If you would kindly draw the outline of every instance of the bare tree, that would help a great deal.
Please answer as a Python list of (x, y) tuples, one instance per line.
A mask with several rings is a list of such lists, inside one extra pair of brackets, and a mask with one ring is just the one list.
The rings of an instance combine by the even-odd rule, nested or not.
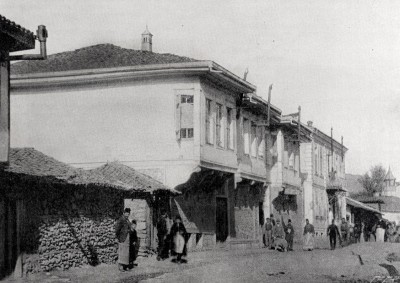
[(386, 169), (382, 167), (384, 166), (378, 165), (374, 165), (376, 166), (370, 167), (372, 168), (358, 179), (358, 180), (362, 185), (365, 189), (368, 195), (372, 195), (375, 193), (379, 193), (383, 191), (384, 187), (384, 181), (386, 174)]

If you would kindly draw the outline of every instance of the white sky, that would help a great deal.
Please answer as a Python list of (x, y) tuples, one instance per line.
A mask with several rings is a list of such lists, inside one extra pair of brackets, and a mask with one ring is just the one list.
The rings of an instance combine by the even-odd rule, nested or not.
[(349, 149), (346, 159), (347, 173), (363, 173), (373, 165), (379, 163), (386, 167), (390, 165), (396, 177), (400, 177), (400, 1), (370, 1), (366, 0), (320, 1), (207, 1), (171, 0), (167, 1), (99, 0), (11, 0), (6, 3), (2, 0), (0, 4), (0, 14), (33, 31), (41, 24), (45, 24), (49, 32), (48, 54), (71, 50), (100, 43), (110, 43), (127, 48), (139, 49), (140, 37), (147, 23), (153, 35), (153, 52), (169, 53), (201, 59), (213, 60), (242, 77), (245, 68), (249, 68), (248, 80), (258, 87), (258, 94), (265, 97), (269, 84), (273, 82), (272, 102), (286, 113), (296, 112), (298, 105), (302, 105), (302, 119), (314, 121), (314, 126), (329, 134), (332, 125), (337, 141), (343, 135), (345, 144)]

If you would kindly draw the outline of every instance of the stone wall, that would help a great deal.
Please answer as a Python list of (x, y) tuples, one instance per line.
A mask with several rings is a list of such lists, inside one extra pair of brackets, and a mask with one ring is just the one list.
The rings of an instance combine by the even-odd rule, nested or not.
[(53, 188), (32, 189), (32, 193), (24, 197), (25, 209), (25, 222), (23, 226), (21, 244), (24, 255), (23, 260), (23, 267), (24, 273), (30, 273), (55, 269), (63, 270), (88, 264), (95, 265), (102, 263), (116, 263), (118, 246), (115, 236), (115, 222), (123, 211), (123, 192), (109, 189), (91, 188), (68, 186), (62, 186)]
[(238, 184), (235, 191), (234, 206), (235, 230), (235, 239), (240, 240), (258, 240), (260, 232), (259, 213), (259, 203), (263, 200), (263, 196), (261, 190), (257, 187), (251, 186), (248, 184)]

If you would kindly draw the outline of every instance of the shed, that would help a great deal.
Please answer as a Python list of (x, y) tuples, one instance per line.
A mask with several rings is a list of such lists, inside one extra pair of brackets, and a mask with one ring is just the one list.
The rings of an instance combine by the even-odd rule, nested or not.
[[(81, 266), (87, 264), (95, 265), (99, 263), (114, 263), (117, 258), (117, 246), (114, 229), (115, 220), (120, 216), (126, 203), (137, 201), (145, 202), (150, 208), (157, 203), (153, 200), (160, 195), (167, 199), (176, 192), (147, 176), (119, 163), (112, 163), (93, 170), (81, 170), (70, 166), (31, 148), (11, 148), (9, 165), (0, 170), (0, 183), (2, 184), (0, 198), (0, 279), (14, 272), (14, 276), (21, 276), (28, 273)], [(151, 250), (149, 237), (152, 223), (146, 220), (140, 232), (142, 254)], [(139, 221), (142, 219), (136, 214)]]

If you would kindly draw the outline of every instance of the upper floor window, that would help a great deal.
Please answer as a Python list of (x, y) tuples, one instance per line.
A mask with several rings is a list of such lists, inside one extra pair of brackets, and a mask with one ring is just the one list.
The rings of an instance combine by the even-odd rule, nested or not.
[(226, 122), (227, 140), (227, 145), (228, 149), (234, 149), (234, 132), (233, 117), (232, 119), (233, 112), (232, 108), (227, 107), (226, 109), (227, 113), (226, 115), (227, 119), (226, 118), (227, 124)]
[(250, 124), (248, 119), (244, 118), (243, 119), (243, 136), (244, 150), (244, 154), (247, 154), (248, 156), (250, 149)]
[[(175, 111), (176, 111), (175, 117), (176, 125), (176, 136), (178, 140), (182, 139), (186, 139), (193, 138), (193, 95), (183, 94), (176, 94), (176, 107)], [(186, 101), (192, 101), (190, 103)]]
[(255, 123), (251, 123), (251, 143), (252, 141), (251, 148), (251, 156), (256, 157), (257, 157), (258, 138), (257, 135), (257, 127)]
[(182, 104), (186, 103), (193, 104), (194, 98), (193, 100), (193, 95), (181, 95), (181, 102)]
[(265, 148), (265, 135), (263, 129), (263, 127), (257, 127), (257, 131), (258, 141), (259, 142), (258, 147), (258, 157), (263, 158), (264, 158)]
[(206, 122), (206, 142), (210, 144), (213, 144), (213, 130), (212, 111), (212, 102), (210, 99), (206, 99), (206, 116), (205, 114)]
[(223, 120), (222, 105), (217, 103), (216, 106), (216, 137), (217, 145), (220, 147), (224, 147), (224, 128), (222, 125)]

